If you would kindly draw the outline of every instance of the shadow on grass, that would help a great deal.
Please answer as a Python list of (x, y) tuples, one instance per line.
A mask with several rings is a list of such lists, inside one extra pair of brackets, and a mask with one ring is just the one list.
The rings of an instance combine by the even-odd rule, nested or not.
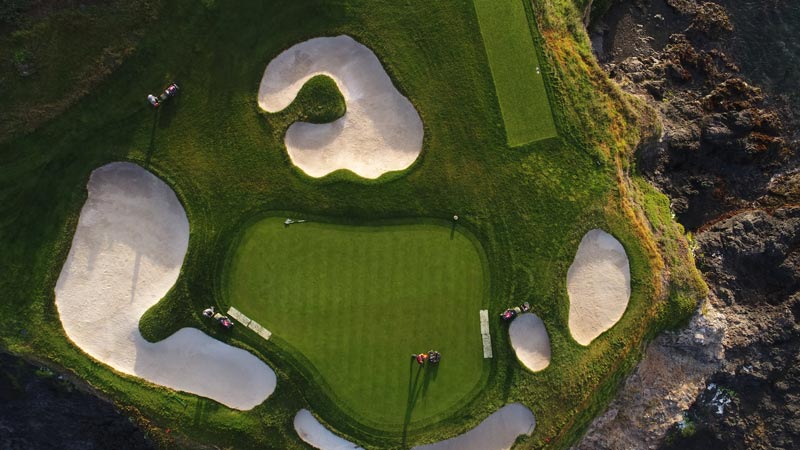
[(502, 384), (502, 393), (501, 398), (504, 404), (508, 403), (511, 396), (511, 391), (513, 387), (514, 383), (513, 371), (516, 370), (517, 363), (515, 355), (514, 357), (507, 358), (507, 362), (506, 366), (505, 377)]
[(196, 427), (204, 422), (207, 414), (207, 400), (203, 398), (198, 398), (196, 402), (195, 408), (193, 416), (193, 423)]
[(423, 377), (420, 396), (425, 398), (430, 383), (436, 379), (438, 372), (438, 364), (426, 364), (425, 371)]
[(155, 151), (155, 141), (156, 131), (159, 120), (159, 111), (160, 111), (157, 107), (153, 113), (153, 121), (151, 129), (151, 133), (149, 146), (147, 152), (145, 156), (144, 167), (145, 169), (149, 169), (150, 164), (153, 154)]
[[(403, 422), (402, 441), (402, 447), (403, 449), (407, 448), (407, 431), (409, 423), (410, 423), (413, 410), (420, 395), (422, 386), (419, 382), (423, 371), (423, 366), (416, 364), (416, 361), (414, 357), (410, 358), (408, 392), (407, 404)], [(415, 374), (414, 367), (418, 367)]]
[[(411, 358), (409, 369), (408, 398), (403, 424), (402, 439), (402, 448), (407, 450), (407, 432), (415, 406), (419, 398), (425, 397), (430, 383), (436, 379), (438, 372), (438, 365), (429, 364), (421, 365), (417, 364), (415, 358)], [(416, 374), (413, 368), (417, 367)]]
[(180, 95), (171, 98), (163, 104), (157, 110), (159, 111), (158, 116), (158, 124), (159, 128), (163, 129), (168, 128), (171, 124), (180, 106)]

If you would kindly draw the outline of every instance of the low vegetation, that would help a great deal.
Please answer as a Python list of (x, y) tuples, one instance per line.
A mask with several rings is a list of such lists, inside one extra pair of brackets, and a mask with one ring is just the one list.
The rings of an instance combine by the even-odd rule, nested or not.
[(157, 21), (161, 2), (157, 0), (115, 0), (108, 2), (94, 2), (30, 0), (8, 0), (0, 3), (0, 90), (3, 94), (3, 117), (0, 121), (0, 142), (20, 132), (30, 131), (66, 110), (84, 96), (89, 94), (130, 56), (136, 51), (149, 29)]

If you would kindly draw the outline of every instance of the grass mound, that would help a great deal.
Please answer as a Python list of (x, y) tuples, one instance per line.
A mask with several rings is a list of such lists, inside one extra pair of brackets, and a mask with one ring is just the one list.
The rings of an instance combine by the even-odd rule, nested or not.
[[(408, 423), (424, 423), (467, 402), (485, 377), (489, 363), (484, 364), (478, 314), (486, 301), (487, 284), (480, 252), (469, 237), (451, 226), (430, 223), (377, 226), (356, 226), (311, 222), (285, 226), (281, 217), (267, 217), (247, 227), (232, 253), (226, 275), (225, 290), (228, 302), (273, 333), (272, 340), (295, 355), (352, 417), (373, 427), (396, 431)], [(443, 352), (441, 365), (420, 368), (409, 356), (433, 348)]]
[(296, 101), (297, 105), (292, 111), (297, 115), (295, 120), (317, 124), (328, 123), (338, 119), (344, 115), (346, 111), (346, 104), (334, 80), (325, 75), (319, 75), (311, 78), (305, 83), (298, 93)]

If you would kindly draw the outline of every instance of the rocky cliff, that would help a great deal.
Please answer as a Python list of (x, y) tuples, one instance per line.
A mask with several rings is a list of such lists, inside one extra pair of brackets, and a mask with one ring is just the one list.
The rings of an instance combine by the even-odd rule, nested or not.
[(595, 421), (578, 448), (800, 448), (800, 146), (798, 140), (800, 102), (792, 89), (800, 88), (800, 77), (794, 77), (797, 52), (789, 51), (783, 59), (774, 57), (788, 49), (800, 49), (800, 15), (790, 1), (778, 0), (620, 0), (590, 29), (597, 58), (623, 89), (646, 100), (662, 116), (662, 134), (642, 144), (637, 161), (640, 172), (670, 197), (676, 217), (695, 237), (697, 264), (711, 287), (711, 294), (686, 329), (666, 334), (655, 340), (609, 410)]
[(25, 450), (48, 449), (73, 450), (114, 449), (149, 450), (155, 447), (138, 425), (111, 405), (71, 381), (69, 377), (58, 374), (46, 367), (39, 367), (24, 360), (4, 353), (0, 353), (0, 450)]

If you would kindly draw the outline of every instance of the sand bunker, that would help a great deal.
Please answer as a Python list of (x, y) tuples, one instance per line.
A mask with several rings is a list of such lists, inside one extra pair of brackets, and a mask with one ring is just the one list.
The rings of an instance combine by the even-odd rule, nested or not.
[(489, 416), (475, 428), (464, 434), (441, 442), (415, 447), (414, 450), (509, 450), (519, 435), (531, 435), (535, 427), (535, 419), (533, 414), (525, 405), (514, 403), (505, 406)]
[(599, 229), (593, 229), (586, 233), (581, 241), (574, 260), (568, 271), (567, 278), (567, 286), (570, 304), (569, 315), (569, 329), (575, 340), (582, 345), (587, 345), (599, 335), (613, 326), (622, 316), (627, 306), (631, 294), (629, 264), (627, 255), (623, 247), (613, 236)]
[(509, 328), (509, 333), (512, 346), (516, 353), (518, 359), (529, 369), (533, 371), (541, 371), (549, 365), (551, 357), (551, 351), (549, 337), (543, 322), (539, 317), (531, 313), (525, 313), (514, 319)]
[(363, 450), (362, 448), (334, 434), (322, 425), (308, 410), (302, 409), (296, 415), (294, 419), (294, 427), (300, 438), (311, 446), (321, 450), (337, 450), (358, 449)]
[(188, 246), (189, 226), (185, 211), (172, 190), (155, 176), (138, 166), (130, 163), (113, 163), (94, 170), (88, 184), (88, 198), (82, 209), (70, 251), (55, 288), (56, 304), (65, 332), (77, 346), (94, 358), (121, 372), (139, 377), (156, 384), (210, 398), (233, 408), (245, 410), (260, 404), (275, 390), (276, 377), (272, 369), (250, 353), (215, 340), (197, 329), (183, 328), (163, 341), (150, 343), (143, 339), (138, 328), (139, 317), (164, 296), (176, 281)]
[(346, 102), (346, 113), (336, 121), (325, 124), (298, 122), (291, 125), (286, 134), (285, 142), (291, 161), (310, 176), (321, 177), (338, 169), (348, 169), (363, 177), (373, 179), (387, 172), (405, 169), (415, 161), (421, 150), (423, 135), (422, 122), (415, 108), (395, 87), (373, 52), (348, 36), (315, 38), (293, 46), (280, 54), (268, 64), (262, 79), (258, 95), (259, 106), (269, 112), (277, 112), (289, 106), (303, 85), (314, 76), (322, 74), (331, 77), (336, 83)]
[[(465, 434), (446, 440), (437, 443), (414, 447), (413, 450), (509, 450), (519, 435), (531, 435), (535, 427), (535, 418), (532, 412), (522, 404), (514, 403), (505, 406), (488, 417), (476, 427)], [(333, 450), (362, 449), (355, 444), (335, 435), (321, 424), (308, 410), (302, 409), (296, 415), (294, 419), (295, 430), (303, 441), (320, 450)]]

